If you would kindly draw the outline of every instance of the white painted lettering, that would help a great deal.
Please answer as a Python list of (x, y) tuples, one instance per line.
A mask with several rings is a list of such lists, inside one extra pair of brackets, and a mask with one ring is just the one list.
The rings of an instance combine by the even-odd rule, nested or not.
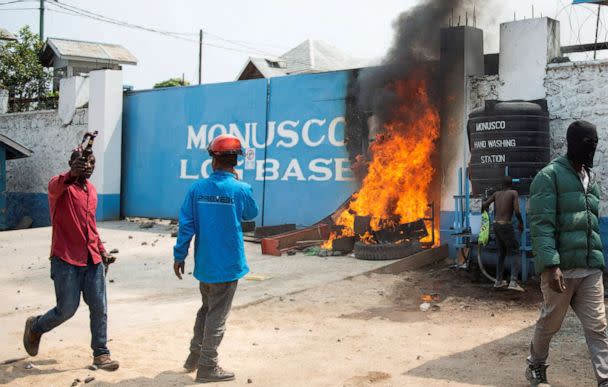
[(290, 177), (296, 177), (297, 182), (298, 181), (306, 181), (299, 163), (297, 159), (292, 159), (289, 164), (282, 178), (280, 179), (283, 181), (288, 181)]
[(316, 125), (321, 126), (325, 124), (326, 120), (314, 119), (310, 119), (303, 125), (302, 132), (302, 138), (305, 144), (311, 147), (316, 147), (320, 145), (325, 139), (325, 135), (322, 135), (319, 140), (315, 142), (311, 140), (309, 131), (312, 125)]
[[(227, 130), (225, 126), (221, 124), (216, 124), (210, 127), (208, 134), (208, 143), (212, 143), (210, 142), (216, 137), (223, 134), (227, 134)], [(219, 133), (216, 133), (217, 132), (219, 128)]]
[(197, 133), (193, 125), (188, 125), (188, 136), (187, 149), (193, 149), (193, 145), (195, 149), (205, 149), (206, 145), (205, 136), (207, 128), (207, 125), (201, 125)]
[[(331, 144), (337, 147), (342, 147), (345, 145), (344, 138), (344, 131), (345, 117), (336, 117), (330, 122), (329, 126), (328, 135), (330, 144)], [(337, 135), (336, 137), (337, 127), (339, 124), (343, 124), (340, 126), (341, 140), (338, 140)]]
[(239, 128), (236, 123), (230, 123), (229, 126), (229, 134), (236, 136), (241, 141), (242, 147), (247, 148), (249, 148), (250, 140), (250, 129), (249, 125), (245, 125), (245, 132), (244, 136), (242, 132)]
[[(266, 160), (257, 160), (256, 163), (257, 166), (256, 171), (256, 180), (259, 181), (267, 180), (270, 181), (278, 180), (279, 176), (278, 170), (280, 165), (277, 159), (268, 159)], [(268, 164), (272, 164), (269, 167)]]
[(291, 140), (288, 142), (281, 140), (277, 142), (277, 148), (282, 147), (291, 148), (297, 145), (299, 137), (297, 132), (293, 130), (288, 129), (288, 127), (295, 128), (299, 123), (299, 121), (294, 121), (286, 120), (279, 123), (277, 131), (278, 136)]
[(212, 171), (211, 164), (212, 166), (212, 160), (210, 159), (206, 159), (201, 165), (201, 170), (200, 170), (202, 178), (208, 178), (210, 175)]
[(332, 163), (332, 159), (327, 159), (320, 158), (312, 160), (309, 164), (309, 168), (311, 172), (317, 174), (322, 174), (320, 175), (312, 175), (308, 177), (308, 181), (327, 181), (331, 179), (332, 175), (332, 170), (328, 167)]
[[(352, 175), (352, 171), (350, 168), (350, 163), (348, 158), (335, 158), (336, 170), (336, 176), (335, 181), (351, 181), (355, 179)], [(350, 176), (344, 176), (348, 174)]]
[(188, 160), (184, 159), (180, 159), (180, 179), (196, 179), (199, 177), (196, 175), (188, 175), (187, 171), (188, 167)]

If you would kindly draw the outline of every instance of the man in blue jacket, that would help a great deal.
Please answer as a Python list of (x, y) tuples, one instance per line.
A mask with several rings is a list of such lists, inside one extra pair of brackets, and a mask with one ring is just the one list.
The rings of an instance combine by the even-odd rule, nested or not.
[(252, 189), (248, 184), (238, 181), (234, 168), (237, 164), (237, 157), (242, 154), (242, 148), (239, 138), (229, 135), (220, 135), (211, 142), (208, 148), (209, 153), (212, 157), (212, 167), (214, 171), (209, 178), (196, 182), (190, 189), (180, 210), (178, 236), (174, 251), (174, 272), (180, 280), (184, 271), (184, 264), (192, 237), (195, 236), (194, 249), (195, 264), (194, 275), (200, 282), (200, 290), (202, 297), (202, 305), (197, 315), (190, 347), (190, 353), (184, 365), (185, 369), (191, 372), (198, 368), (196, 381), (201, 383), (234, 380), (234, 373), (223, 370), (218, 364), (218, 349), (223, 337), (226, 321), (239, 280), (250, 271), (245, 258), (241, 221), (254, 219), (258, 214), (258, 207), (252, 195)]

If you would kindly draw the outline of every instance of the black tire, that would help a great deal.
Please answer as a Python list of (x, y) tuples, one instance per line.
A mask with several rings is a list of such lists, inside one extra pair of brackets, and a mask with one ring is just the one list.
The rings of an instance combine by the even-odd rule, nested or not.
[(396, 244), (392, 243), (374, 244), (365, 244), (361, 242), (355, 242), (354, 251), (355, 258), (363, 260), (373, 260), (377, 261), (384, 260), (394, 260), (404, 258), (423, 250), (419, 242), (415, 242), (410, 244)]

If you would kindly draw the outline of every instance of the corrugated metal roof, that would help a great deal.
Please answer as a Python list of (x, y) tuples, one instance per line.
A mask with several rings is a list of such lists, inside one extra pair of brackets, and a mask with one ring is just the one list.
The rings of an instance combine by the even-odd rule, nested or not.
[(6, 158), (8, 160), (20, 158), (30, 157), (34, 152), (4, 135), (0, 134), (0, 144), (5, 146), (7, 151)]
[[(285, 53), (278, 58), (249, 58), (249, 59), (237, 77), (237, 79), (240, 79), (248, 65), (253, 64), (265, 78), (302, 73), (309, 73), (340, 70), (351, 69), (369, 65), (370, 61), (353, 58), (329, 43), (319, 40), (307, 40)], [(273, 61), (284, 61), (284, 68), (275, 68), (270, 65)]]
[(118, 64), (137, 64), (137, 58), (121, 45), (82, 41), (53, 38), (48, 38), (43, 48), (43, 52), (41, 58), (44, 65), (51, 66), (53, 57), (55, 56), (61, 59), (72, 60), (77, 60)]
[(9, 31), (4, 28), (0, 27), (0, 40), (17, 40), (17, 38)]

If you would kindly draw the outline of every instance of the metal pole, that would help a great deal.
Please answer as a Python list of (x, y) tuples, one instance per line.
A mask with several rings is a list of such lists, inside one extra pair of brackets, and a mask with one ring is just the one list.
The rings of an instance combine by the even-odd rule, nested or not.
[(44, 14), (45, 8), (44, 4), (45, 0), (40, 0), (40, 6), (39, 11), (40, 9), (39, 18), (39, 32), (40, 40), (44, 42)]
[(199, 34), (199, 48), (198, 69), (198, 84), (202, 84), (202, 60), (203, 40), (203, 31), (204, 30), (200, 29)]
[(596, 24), (595, 41), (594, 50), (594, 54), (593, 59), (596, 60), (597, 48), (598, 38), (599, 22), (600, 20), (601, 6), (602, 5), (598, 4), (598, 8)]

